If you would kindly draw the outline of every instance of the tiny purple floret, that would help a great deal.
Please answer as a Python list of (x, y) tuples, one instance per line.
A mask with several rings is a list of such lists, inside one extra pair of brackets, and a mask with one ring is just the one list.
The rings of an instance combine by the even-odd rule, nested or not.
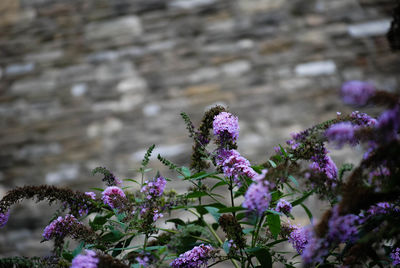
[(96, 256), (96, 252), (92, 250), (85, 250), (85, 254), (80, 254), (75, 257), (72, 261), (72, 265), (69, 267), (74, 268), (97, 268), (97, 265), (99, 261), (97, 257)]

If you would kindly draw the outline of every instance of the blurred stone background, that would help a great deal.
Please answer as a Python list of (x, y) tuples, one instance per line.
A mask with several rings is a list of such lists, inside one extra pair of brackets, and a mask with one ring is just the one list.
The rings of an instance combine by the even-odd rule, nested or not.
[[(188, 165), (191, 143), (179, 114), (183, 110), (198, 124), (206, 108), (216, 104), (224, 104), (240, 118), (241, 135), (239, 141), (239, 151), (254, 163), (262, 163), (272, 152), (273, 146), (288, 139), (291, 132), (298, 131), (320, 121), (335, 118), (337, 110), (347, 114), (353, 109), (343, 105), (337, 95), (342, 81), (353, 79), (370, 80), (382, 89), (399, 92), (400, 55), (390, 51), (385, 35), (390, 26), (391, 14), (395, 1), (383, 0), (110, 0), (0, 0), (0, 196), (15, 186), (47, 184), (70, 186), (84, 191), (91, 187), (99, 186), (100, 177), (90, 176), (91, 169), (97, 166), (107, 166), (121, 179), (133, 177), (146, 149), (153, 143), (157, 145), (155, 155), (159, 153), (180, 165)], [(0, 231), (0, 255), (47, 255), (50, 243), (38, 244), (43, 229), (46, 225), (53, 210), (46, 205), (26, 201), (13, 207), (8, 225)], [(345, 150), (335, 153), (350, 162), (354, 157)], [(156, 159), (149, 164), (156, 169), (165, 170)]]

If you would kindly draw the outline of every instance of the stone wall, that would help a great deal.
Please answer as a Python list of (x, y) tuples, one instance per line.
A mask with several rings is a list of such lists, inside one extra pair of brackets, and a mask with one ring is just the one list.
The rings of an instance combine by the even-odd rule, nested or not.
[[(157, 145), (156, 151), (181, 165), (187, 164), (191, 146), (179, 113), (185, 110), (198, 123), (205, 109), (216, 103), (227, 105), (240, 119), (241, 135), (238, 149), (253, 162), (262, 162), (277, 143), (284, 143), (290, 132), (301, 130), (315, 122), (335, 117), (336, 111), (349, 112), (352, 108), (342, 105), (336, 93), (343, 81), (351, 79), (371, 80), (380, 88), (398, 92), (400, 62), (399, 55), (391, 52), (385, 36), (390, 24), (390, 11), (395, 1), (383, 0), (179, 0), (1, 0), (0, 5), (0, 197), (11, 187), (33, 184), (67, 185), (84, 190), (99, 185), (99, 178), (90, 175), (90, 170), (98, 165), (107, 166), (121, 178), (135, 177), (134, 169), (140, 162), (145, 150), (153, 143)], [(37, 245), (51, 210), (46, 206), (26, 202), (14, 207), (8, 226), (0, 231), (0, 252), (1, 256), (45, 254), (48, 244)], [(157, 169), (163, 167), (155, 160), (150, 164)]]

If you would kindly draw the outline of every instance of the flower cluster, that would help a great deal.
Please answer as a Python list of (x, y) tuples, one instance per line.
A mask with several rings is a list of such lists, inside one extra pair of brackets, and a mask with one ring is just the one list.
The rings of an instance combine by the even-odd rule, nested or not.
[(355, 135), (356, 127), (350, 122), (343, 122), (332, 125), (330, 128), (326, 130), (325, 135), (327, 137), (328, 141), (336, 143), (337, 147), (340, 148), (345, 144), (347, 143), (353, 146), (357, 145), (357, 138), (356, 140)]
[(290, 213), (292, 209), (292, 204), (287, 201), (283, 199), (280, 199), (277, 204), (275, 210), (275, 211), (285, 213), (283, 214), (288, 214)]
[(390, 256), (392, 260), (392, 264), (395, 265), (393, 266), (400, 265), (400, 248), (398, 248), (394, 249), (391, 253)]
[(155, 178), (151, 181), (146, 180), (145, 183), (146, 184), (142, 187), (141, 192), (145, 194), (147, 199), (151, 199), (155, 197), (159, 197), (163, 194), (165, 186), (166, 186), (166, 182), (165, 178), (161, 177)]
[(343, 84), (341, 91), (343, 100), (346, 104), (361, 106), (366, 105), (371, 97), (375, 94), (376, 89), (375, 89), (374, 85), (370, 84), (371, 83), (361, 81), (353, 80), (354, 81), (349, 81)]
[(308, 228), (304, 227), (300, 228), (300, 227), (294, 225), (290, 225), (289, 227), (290, 231), (288, 238), (288, 240), (292, 245), (295, 250), (301, 255), (308, 242), (308, 238), (309, 232)]
[(328, 224), (329, 229), (327, 237), (330, 242), (339, 242), (354, 241), (356, 237), (358, 232), (357, 228), (359, 217), (353, 214), (349, 214), (342, 216), (339, 215), (339, 207), (336, 205), (332, 210), (332, 214)]
[(125, 199), (127, 197), (126, 196), (122, 189), (116, 186), (108, 186), (102, 193), (102, 199), (105, 205), (107, 205), (114, 209), (115, 208), (120, 208), (121, 206), (121, 200)]
[[(271, 200), (271, 196), (270, 191), (271, 187), (270, 183), (266, 180), (257, 180), (252, 183), (249, 187), (244, 197), (245, 199), (242, 205), (243, 207), (256, 212), (258, 215), (262, 215), (268, 208)], [(268, 172), (264, 169), (263, 173), (264, 175)]]
[(251, 167), (250, 163), (247, 159), (240, 155), (240, 153), (234, 149), (230, 150), (220, 149), (217, 158), (216, 156), (216, 161), (217, 165), (221, 167), (223, 172), (226, 177), (232, 177), (236, 185), (241, 186), (241, 182), (240, 177), (245, 176), (250, 178), (254, 178), (257, 174)]
[(326, 177), (330, 180), (325, 182), (326, 185), (330, 185), (332, 188), (336, 187), (337, 169), (336, 165), (333, 161), (329, 155), (327, 155), (327, 150), (324, 148), (322, 148), (322, 152), (311, 157), (312, 162), (313, 161), (310, 165), (310, 169), (316, 172), (325, 174), (327, 176)]
[(209, 259), (212, 258), (212, 253), (214, 252), (214, 248), (212, 246), (208, 245), (201, 244), (201, 245), (194, 247), (193, 249), (186, 252), (182, 254), (171, 263), (169, 265), (175, 268), (195, 268), (206, 267)]
[(86, 253), (77, 255), (72, 261), (71, 268), (97, 268), (99, 261), (99, 260), (96, 256), (96, 252), (92, 250), (85, 250), (85, 252)]
[(73, 227), (74, 227), (82, 224), (72, 215), (66, 215), (64, 218), (60, 216), (55, 220), (50, 223), (44, 230), (43, 235), (42, 235), (45, 240), (49, 240), (53, 238), (60, 238), (64, 237), (69, 234)]
[(239, 131), (238, 118), (235, 116), (229, 113), (225, 112), (220, 113), (214, 117), (213, 126), (213, 131), (215, 136), (219, 136), (218, 137), (222, 143), (223, 142), (229, 140), (235, 141), (237, 140), (239, 135)]
[(5, 212), (4, 214), (4, 212), (0, 213), (0, 228), (3, 228), (6, 224), (8, 222), (9, 216), (9, 211)]

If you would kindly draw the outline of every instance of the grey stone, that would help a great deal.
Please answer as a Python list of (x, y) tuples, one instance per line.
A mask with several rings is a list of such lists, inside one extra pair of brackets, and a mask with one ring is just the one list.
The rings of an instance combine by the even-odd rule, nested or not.
[[(152, 153), (152, 155), (150, 159), (155, 159), (159, 153), (162, 157), (174, 157), (179, 155), (186, 151), (187, 151), (188, 147), (187, 144), (175, 144), (171, 145), (162, 145), (156, 146)], [(134, 161), (141, 161), (143, 158), (147, 150), (147, 148), (136, 152), (132, 154), (131, 159)]]
[(206, 67), (197, 70), (188, 76), (188, 78), (189, 82), (193, 83), (197, 83), (206, 81), (211, 80), (219, 76), (220, 72), (220, 71), (218, 68), (214, 67)]
[(161, 110), (161, 106), (155, 103), (149, 103), (144, 106), (142, 110), (144, 115), (147, 117), (152, 117), (158, 115)]
[(59, 166), (59, 168), (55, 171), (47, 173), (45, 177), (45, 181), (46, 183), (51, 185), (64, 184), (68, 182), (69, 181), (75, 180), (78, 178), (79, 172), (80, 169), (78, 164), (63, 164)]
[(144, 93), (146, 88), (147, 88), (147, 84), (145, 80), (143, 78), (139, 77), (130, 77), (132, 78), (125, 79), (118, 83), (117, 87), (117, 91), (122, 93), (126, 93), (130, 92), (135, 93)]
[(100, 82), (105, 82), (111, 80), (118, 80), (129, 77), (136, 77), (137, 73), (132, 63), (131, 62), (123, 61), (120, 61), (116, 62), (111, 62), (102, 64), (96, 68), (95, 73), (95, 79)]
[(222, 66), (221, 67), (223, 73), (228, 76), (236, 76), (241, 75), (249, 71), (250, 71), (251, 67), (250, 62), (242, 60), (238, 60), (240, 61), (236, 61), (225, 64)]
[(104, 121), (106, 122), (98, 123), (94, 123), (88, 126), (87, 131), (87, 133), (88, 137), (92, 138), (100, 136), (110, 136), (122, 130), (123, 126), (123, 125), (122, 121), (116, 118), (109, 118)]
[(133, 37), (138, 36), (142, 34), (142, 26), (139, 18), (136, 16), (129, 15), (131, 16), (120, 17), (113, 20), (108, 20), (104, 22), (94, 22), (90, 24), (85, 27), (85, 36), (91, 41), (95, 41), (101, 39), (117, 38), (123, 36), (127, 35)]
[(60, 154), (63, 150), (60, 144), (58, 143), (48, 143), (50, 144), (45, 144), (41, 145), (37, 144), (29, 145), (24, 147), (19, 150), (14, 152), (14, 157), (17, 159), (31, 159), (40, 158), (47, 155), (56, 155)]
[(350, 25), (348, 28), (348, 33), (353, 37), (359, 38), (364, 37), (374, 36), (385, 35), (388, 31), (390, 27), (391, 21), (390, 19), (385, 19), (381, 20), (371, 21)]
[(55, 79), (48, 77), (47, 78), (45, 74), (41, 77), (37, 78), (30, 78), (19, 80), (18, 80), (12, 84), (11, 88), (11, 92), (15, 94), (36, 94), (42, 92), (48, 92), (56, 88), (57, 84)]
[(335, 73), (336, 71), (336, 65), (332, 60), (329, 60), (325, 61), (320, 61), (304, 63), (300, 64), (295, 67), (295, 73), (299, 76), (314, 76), (327, 75), (331, 75)]
[(60, 59), (64, 54), (63, 50), (52, 50), (54, 51), (49, 51), (37, 52), (30, 54), (26, 55), (25, 59), (28, 61), (31, 61), (41, 63), (46, 63), (54, 61)]
[(169, 3), (169, 6), (173, 8), (186, 9), (192, 9), (208, 5), (214, 4), (217, 1), (213, 0), (175, 0)]
[(34, 71), (35, 67), (35, 64), (31, 62), (27, 62), (29, 63), (13, 64), (6, 66), (5, 73), (6, 75), (10, 76), (21, 75), (29, 73)]
[(86, 83), (80, 83), (73, 85), (71, 88), (71, 95), (75, 97), (80, 97), (84, 95), (87, 92), (88, 88)]

